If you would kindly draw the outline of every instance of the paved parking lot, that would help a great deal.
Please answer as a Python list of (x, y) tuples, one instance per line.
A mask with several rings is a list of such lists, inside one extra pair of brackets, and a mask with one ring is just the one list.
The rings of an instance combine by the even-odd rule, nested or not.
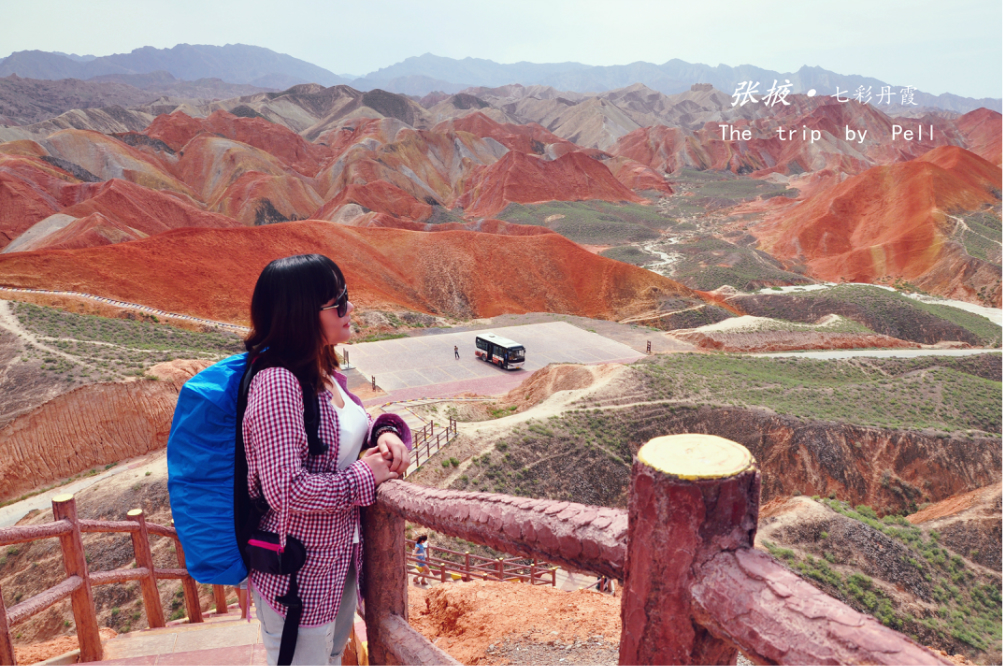
[[(644, 356), (628, 346), (564, 322), (550, 322), (497, 328), (488, 330), (438, 334), (359, 344), (348, 346), (351, 364), (366, 377), (375, 376), (378, 386), (389, 393), (402, 392), (413, 393), (412, 389), (427, 387), (426, 395), (446, 395), (442, 389), (454, 392), (469, 390), (485, 394), (508, 391), (538, 369), (552, 363), (580, 363), (629, 362)], [(523, 344), (526, 349), (526, 362), (522, 370), (507, 371), (478, 360), (474, 357), (475, 337), (488, 331)], [(460, 359), (456, 360), (453, 353), (454, 345), (459, 347)]]

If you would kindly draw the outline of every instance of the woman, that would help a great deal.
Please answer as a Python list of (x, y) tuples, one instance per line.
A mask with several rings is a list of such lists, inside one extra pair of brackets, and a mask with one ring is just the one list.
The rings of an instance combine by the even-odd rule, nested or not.
[[(353, 623), (361, 561), (359, 507), (374, 503), (376, 486), (387, 480), (401, 477), (408, 467), (411, 436), (406, 424), (396, 415), (381, 415), (374, 424), (357, 397), (347, 391), (346, 378), (339, 373), (335, 345), (346, 342), (351, 335), (350, 316), (353, 310), (344, 277), (335, 263), (322, 255), (300, 255), (273, 261), (261, 272), (251, 302), (252, 331), (244, 342), (251, 360), (258, 369), (250, 385), (243, 429), (248, 465), (248, 482), (251, 499), (263, 499), (267, 506), (258, 529), (276, 533), (284, 545), (286, 536), (294, 536), (304, 544), (308, 556), (296, 576), (303, 608), (292, 664), (339, 663)], [(286, 594), (290, 578), (251, 570), (250, 582), (269, 664), (277, 664), (286, 607), (276, 599)], [(304, 400), (318, 400), (320, 442), (309, 443), (304, 421)]]

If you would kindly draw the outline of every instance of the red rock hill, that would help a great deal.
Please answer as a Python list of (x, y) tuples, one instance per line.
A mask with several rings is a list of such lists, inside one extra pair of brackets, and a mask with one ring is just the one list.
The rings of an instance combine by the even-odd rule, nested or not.
[(958, 223), (954, 216), (1000, 200), (993, 193), (1001, 188), (1001, 169), (970, 152), (950, 145), (932, 150), (920, 158), (908, 162), (872, 168), (813, 197), (752, 229), (764, 249), (778, 258), (805, 262), (813, 276), (826, 280), (871, 282), (900, 277), (936, 294), (969, 299), (982, 288), (996, 289), (991, 302), (1000, 305), (1000, 285), (998, 269), (964, 254), (959, 245), (948, 242)]
[(314, 252), (327, 254), (343, 268), (358, 304), (369, 307), (388, 306), (461, 316), (489, 317), (505, 313), (548, 311), (600, 318), (620, 318), (645, 310), (669, 295), (695, 299), (695, 292), (649, 271), (594, 255), (555, 233), (515, 236), (459, 231), (427, 233), (389, 229), (352, 228), (319, 221), (301, 221), (256, 228), (178, 230), (134, 242), (95, 248), (17, 253), (0, 256), (0, 285), (80, 291), (224, 321), (245, 322), (252, 288), (263, 266), (278, 257)]

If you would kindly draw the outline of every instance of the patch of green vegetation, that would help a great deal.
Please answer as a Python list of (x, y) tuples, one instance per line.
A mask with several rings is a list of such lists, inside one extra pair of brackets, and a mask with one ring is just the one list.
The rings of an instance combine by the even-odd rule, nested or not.
[(694, 289), (713, 290), (727, 284), (743, 291), (753, 291), (767, 286), (809, 284), (815, 282), (801, 273), (784, 269), (781, 264), (764, 252), (749, 247), (733, 244), (725, 240), (708, 236), (703, 236), (690, 241), (660, 248), (664, 251), (679, 254), (679, 259), (672, 264), (672, 278)]
[(977, 337), (980, 344), (987, 347), (999, 348), (1001, 344), (1001, 328), (986, 318), (951, 306), (915, 301), (917, 309), (928, 313), (957, 325), (971, 332)]
[(28, 360), (39, 359), (43, 372), (71, 380), (75, 378), (110, 379), (130, 376), (143, 377), (147, 369), (155, 364), (180, 358), (201, 358), (214, 360), (243, 351), (243, 341), (235, 334), (214, 332), (206, 333), (190, 331), (156, 323), (82, 315), (27, 303), (13, 303), (13, 312), (23, 327), (37, 337), (41, 343), (62, 353), (28, 351)]
[(777, 196), (795, 197), (799, 191), (764, 180), (753, 179), (734, 174), (728, 171), (697, 171), (689, 169), (683, 169), (672, 174), (669, 181), (675, 191), (674, 195), (663, 198), (659, 205), (666, 214), (676, 217), (699, 216), (711, 211), (727, 208), (742, 202), (761, 197), (765, 199)]
[(700, 197), (726, 198), (736, 200), (746, 200), (758, 197), (770, 198), (774, 196), (796, 196), (797, 190), (791, 190), (784, 186), (761, 180), (740, 178), (742, 179), (722, 180), (705, 183), (696, 190), (695, 196)]
[(969, 255), (999, 266), (1001, 262), (1001, 251), (1000, 238), (1003, 231), (999, 207), (995, 209), (990, 209), (968, 213), (960, 216), (963, 220), (963, 224), (957, 224), (953, 235), (956, 239), (961, 241)]
[(719, 322), (734, 317), (733, 313), (721, 307), (714, 305), (704, 305), (693, 307), (687, 304), (677, 310), (673, 308), (656, 319), (645, 320), (653, 331), (663, 330), (668, 331), (674, 330), (694, 328)]
[(491, 419), (496, 419), (511, 415), (516, 412), (518, 406), (512, 405), (514, 406), (502, 407), (494, 407), (488, 406), (488, 412)]
[(943, 432), (975, 430), (997, 436), (1002, 432), (999, 397), (1003, 383), (972, 374), (953, 358), (820, 360), (796, 358), (757, 358), (725, 355), (675, 354), (641, 361), (635, 365), (646, 377), (647, 387), (653, 398), (704, 404), (764, 407), (795, 417), (892, 428), (933, 429)]
[(459, 215), (450, 211), (441, 205), (432, 205), (432, 214), (429, 219), (425, 221), (428, 224), (457, 223), (465, 223), (466, 221)]
[(779, 295), (767, 294), (740, 298), (743, 309), (752, 315), (812, 323), (825, 314), (836, 314), (853, 319), (882, 334), (927, 344), (932, 344), (944, 340), (957, 340), (975, 345), (998, 348), (1001, 344), (1001, 328), (986, 318), (946, 305), (925, 303), (893, 291), (870, 285), (847, 284), (825, 289)]
[(784, 561), (796, 571), (829, 587), (855, 608), (872, 614), (885, 625), (914, 634), (919, 625), (934, 632), (942, 642), (957, 641), (977, 650), (985, 651), (999, 646), (1003, 633), (1003, 614), (999, 581), (985, 577), (969, 566), (963, 558), (939, 544), (939, 534), (934, 531), (926, 532), (901, 516), (889, 515), (880, 518), (872, 508), (865, 505), (851, 507), (848, 503), (832, 499), (820, 499), (821, 503), (840, 514), (862, 523), (900, 542), (909, 554), (902, 556), (903, 562), (921, 572), (933, 591), (933, 600), (939, 605), (938, 612), (917, 620), (900, 610), (894, 600), (874, 584), (871, 579), (858, 572), (843, 575), (833, 570), (826, 561), (817, 559), (808, 554), (803, 558), (764, 540), (764, 545), (773, 556)]
[(368, 342), (373, 342), (387, 340), (398, 339), (408, 337), (406, 333), (377, 333), (353, 339), (353, 344)]
[(1000, 347), (1001, 328), (984, 317), (946, 305), (925, 303), (879, 287), (864, 285), (840, 285), (828, 290), (807, 293), (824, 295), (833, 299), (853, 303), (863, 307), (872, 312), (876, 319), (887, 315), (892, 304), (903, 305), (948, 321), (973, 333), (982, 345)]
[(508, 222), (538, 226), (545, 226), (577, 243), (596, 245), (620, 245), (659, 238), (658, 231), (670, 225), (672, 221), (658, 213), (658, 208), (632, 203), (614, 203), (594, 200), (574, 202), (549, 202), (541, 204), (511, 204), (496, 217)]
[(619, 261), (637, 266), (641, 266), (654, 260), (656, 258), (635, 246), (617, 246), (598, 253), (602, 256)]
[(825, 323), (817, 324), (808, 324), (775, 319), (768, 319), (759, 323), (755, 328), (742, 329), (756, 332), (779, 331), (791, 332), (802, 331), (816, 331), (834, 333), (849, 333), (870, 334), (874, 333), (871, 329), (851, 319), (836, 316), (835, 318)]

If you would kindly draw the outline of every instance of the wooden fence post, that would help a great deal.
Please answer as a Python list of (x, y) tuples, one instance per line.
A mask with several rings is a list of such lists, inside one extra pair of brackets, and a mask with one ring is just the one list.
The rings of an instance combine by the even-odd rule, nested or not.
[(225, 587), (222, 585), (212, 585), (215, 608), (216, 615), (223, 614), (227, 614), (228, 610)]
[[(186, 611), (189, 623), (199, 623), (203, 622), (197, 584), (190, 575), (186, 575), (182, 580), (182, 587), (185, 601)], [(178, 564), (180, 568), (187, 568), (184, 556), (184, 551), (179, 539), (175, 539), (174, 542)]]
[(15, 651), (10, 633), (8, 620), (2, 594), (2, 589), (0, 589), (0, 664), (9, 664), (12, 666), (16, 665)]
[(67, 520), (72, 526), (72, 532), (59, 537), (67, 576), (79, 576), (84, 583), (71, 594), (71, 604), (80, 651), (80, 662), (99, 661), (103, 658), (103, 650), (97, 622), (94, 601), (74, 498), (72, 494), (62, 494), (52, 498), (53, 520)]
[(165, 622), (162, 605), (154, 571), (148, 531), (143, 510), (138, 508), (131, 510), (127, 513), (128, 519), (139, 522), (139, 530), (132, 533), (132, 540), (137, 567), (146, 568), (149, 573), (139, 581), (142, 593), (149, 628), (165, 627)]
[(633, 465), (628, 512), (628, 541), (621, 612), (622, 624), (619, 659), (620, 664), (735, 664), (738, 650), (731, 644), (718, 639), (692, 619), (690, 590), (695, 581), (694, 568), (722, 551), (752, 547), (758, 519), (760, 477), (755, 461), (749, 451), (735, 442), (711, 435), (689, 434), (655, 438), (639, 449)]
[(551, 572), (551, 583), (552, 587), (556, 587), (556, 579), (557, 567), (552, 566), (550, 570)]
[(504, 581), (504, 562), (502, 558), (496, 558), (496, 576), (499, 581)]
[(468, 583), (471, 579), (470, 574), (470, 552), (466, 550), (465, 554), (464, 573), (463, 581)]
[(440, 563), (440, 582), (444, 584), (447, 578), (447, 572), (445, 563)]
[(385, 642), (381, 625), (388, 615), (397, 615), (406, 622), (408, 618), (405, 531), (404, 519), (383, 509), (378, 502), (363, 509), (363, 540), (366, 545), (364, 549), (363, 581), (366, 592), (365, 617), (370, 664), (392, 664), (393, 652)]

